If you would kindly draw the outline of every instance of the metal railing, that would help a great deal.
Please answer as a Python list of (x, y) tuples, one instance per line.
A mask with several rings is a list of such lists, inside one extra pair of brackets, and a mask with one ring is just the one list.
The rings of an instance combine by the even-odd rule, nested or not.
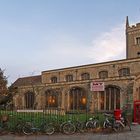
[(34, 123), (38, 125), (43, 121), (47, 122), (48, 123), (59, 123), (64, 122), (70, 120), (74, 121), (78, 120), (82, 122), (86, 122), (91, 115), (93, 115), (88, 112), (82, 112), (78, 110), (65, 111), (60, 109), (42, 109), (44, 108), (38, 109), (27, 109), (23, 107), (24, 108), (14, 108), (13, 110), (9, 110), (5, 109), (4, 110), (0, 110), (0, 119), (2, 123), (4, 121), (8, 123), (8, 130), (10, 130), (14, 129), (14, 127), (18, 122), (19, 118), (20, 119), (25, 122), (29, 121), (34, 121)]

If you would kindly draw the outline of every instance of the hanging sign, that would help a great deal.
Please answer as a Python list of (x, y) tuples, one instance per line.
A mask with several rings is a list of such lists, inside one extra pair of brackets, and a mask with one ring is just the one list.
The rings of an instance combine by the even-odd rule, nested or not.
[(90, 87), (91, 91), (104, 91), (105, 85), (104, 87), (104, 82), (91, 82), (91, 83)]

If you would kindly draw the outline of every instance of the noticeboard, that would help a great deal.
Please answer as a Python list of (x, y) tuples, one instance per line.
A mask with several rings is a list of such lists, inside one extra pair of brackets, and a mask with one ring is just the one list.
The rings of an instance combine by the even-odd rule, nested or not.
[(90, 87), (91, 91), (104, 91), (105, 88), (104, 83), (105, 82), (91, 82), (91, 83)]

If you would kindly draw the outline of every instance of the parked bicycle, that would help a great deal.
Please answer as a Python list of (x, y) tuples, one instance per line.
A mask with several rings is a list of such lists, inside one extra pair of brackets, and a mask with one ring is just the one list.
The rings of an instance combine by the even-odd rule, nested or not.
[(128, 127), (131, 132), (132, 128), (131, 130), (131, 126), (130, 122), (126, 116), (122, 116), (120, 119), (120, 131), (121, 131), (128, 126)]
[(131, 130), (131, 124), (127, 116), (127, 114), (128, 110), (126, 106), (125, 106), (122, 111), (121, 117), (121, 121), (123, 124), (121, 128), (122, 129), (123, 129), (128, 126), (128, 127), (131, 132), (132, 128)]
[(74, 131), (82, 133), (85, 131), (85, 122), (81, 122), (77, 119), (78, 120), (74, 121), (74, 123), (76, 130)]
[(24, 120), (20, 117), (15, 116), (17, 115), (11, 114), (10, 117), (10, 122), (12, 126), (12, 132), (17, 133), (23, 133), (22, 129), (23, 130), (24, 123), (25, 124)]
[(35, 125), (35, 124), (32, 119), (30, 122), (26, 122), (24, 126), (23, 127), (23, 133), (26, 135), (30, 135), (36, 132), (40, 132), (48, 135), (52, 135), (55, 131), (54, 127), (51, 123), (47, 124), (48, 123), (44, 122), (44, 117), (40, 125), (39, 126)]
[(8, 129), (8, 122), (9, 116), (8, 115), (4, 115), (0, 117), (0, 134), (1, 134), (7, 131)]
[(63, 133), (66, 134), (74, 134), (76, 130), (76, 128), (71, 119), (68, 120), (68, 121), (63, 124), (62, 129)]
[(90, 117), (88, 121), (86, 123), (86, 128), (87, 130), (91, 130), (100, 128), (99, 118), (98, 118), (94, 116), (93, 116), (91, 117)]
[(55, 132), (59, 132), (63, 133), (63, 125), (67, 122), (61, 119), (58, 119), (57, 116), (54, 116), (50, 123), (49, 124), (53, 125), (54, 129)]
[(106, 129), (111, 129), (116, 132), (118, 132), (120, 129), (120, 125), (121, 125), (119, 121), (116, 121), (113, 115), (111, 114), (106, 114), (105, 112), (104, 117), (105, 115), (105, 119), (103, 123), (103, 128)]

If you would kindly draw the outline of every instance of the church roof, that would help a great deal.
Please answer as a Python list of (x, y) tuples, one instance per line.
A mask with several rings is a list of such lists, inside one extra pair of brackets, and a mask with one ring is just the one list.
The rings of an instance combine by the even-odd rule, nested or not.
[(36, 85), (40, 85), (41, 83), (41, 75), (36, 75), (38, 76), (34, 76), (26, 77), (19, 78), (11, 85), (15, 87), (21, 86), (25, 86)]

